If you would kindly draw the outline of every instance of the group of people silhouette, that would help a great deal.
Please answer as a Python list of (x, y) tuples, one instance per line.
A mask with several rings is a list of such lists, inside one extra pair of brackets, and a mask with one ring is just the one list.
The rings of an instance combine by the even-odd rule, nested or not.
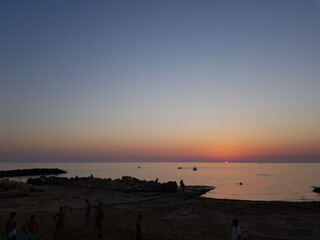
[[(64, 238), (64, 226), (66, 215), (64, 206), (60, 206), (58, 211), (53, 217), (55, 224), (55, 228), (53, 234), (53, 239), (56, 240), (60, 239), (63, 240)], [(93, 217), (95, 224), (94, 230), (96, 235), (98, 239), (102, 239), (102, 230), (104, 218), (104, 214), (103, 207), (101, 201), (96, 208)], [(23, 230), (26, 240), (36, 240), (36, 235), (39, 230), (39, 226), (36, 220), (36, 217), (33, 213), (30, 217), (30, 221), (24, 225)], [(10, 217), (6, 223), (5, 227), (7, 236), (7, 240), (16, 240), (17, 231), (16, 230), (16, 212), (11, 212)], [(232, 236), (232, 240), (243, 240), (243, 235), (239, 226), (239, 220), (235, 219), (232, 222), (233, 227)], [(85, 209), (85, 223), (88, 224), (92, 221), (91, 215), (92, 207), (88, 199), (85, 199), (86, 206)], [(136, 224), (136, 240), (142, 240), (142, 228), (141, 226), (142, 216), (143, 215), (139, 214)], [(185, 185), (182, 179), (180, 182), (181, 192), (185, 192)]]
[[(102, 203), (99, 203), (97, 209), (96, 209), (94, 214), (95, 226), (95, 232), (100, 240), (101, 238), (102, 240), (102, 227), (104, 218), (104, 214), (102, 206)], [(138, 218), (136, 224), (136, 240), (142, 240), (142, 230), (141, 225), (142, 215), (140, 214), (139, 213)], [(86, 224), (88, 224), (91, 220), (91, 216), (90, 218), (91, 212), (91, 205), (88, 199), (85, 200), (86, 206), (85, 216), (86, 218)]]
[[(59, 239), (64, 240), (64, 225), (66, 216), (65, 211), (65, 206), (60, 206), (58, 211), (53, 217), (55, 224), (55, 228), (53, 232), (53, 239), (55, 240)], [(36, 235), (39, 230), (39, 225), (36, 220), (36, 217), (33, 213), (30, 217), (30, 221), (24, 225), (23, 230), (25, 234), (25, 240), (36, 240)], [(93, 216), (95, 224), (95, 234), (97, 235), (98, 239), (102, 239), (102, 230), (104, 215), (102, 203), (99, 203), (95, 211)], [(5, 225), (7, 240), (16, 240), (17, 235), (16, 224), (16, 212), (11, 212), (10, 216)], [(138, 214), (138, 219), (136, 223), (136, 240), (142, 240), (142, 230), (141, 226), (142, 214)], [(85, 216), (86, 224), (92, 221), (91, 217), (91, 213), (92, 207), (88, 199), (85, 200), (86, 205), (85, 212)]]
[[(24, 225), (23, 230), (25, 234), (26, 240), (36, 240), (36, 235), (39, 230), (39, 225), (36, 220), (36, 215), (32, 214), (30, 216), (30, 221)], [(61, 206), (59, 209), (59, 212), (56, 213), (53, 218), (56, 224), (55, 229), (53, 235), (55, 240), (56, 238), (57, 240), (57, 234), (59, 233), (62, 240), (63, 238), (63, 232), (65, 217), (65, 208)], [(16, 212), (10, 212), (10, 217), (7, 221), (5, 225), (6, 234), (7, 236), (7, 240), (16, 240), (17, 233), (16, 228)]]
[[(39, 226), (37, 222), (36, 221), (36, 217), (33, 213), (30, 217), (30, 221), (24, 225), (23, 230), (26, 236), (26, 240), (36, 240), (36, 234), (39, 229)], [(10, 215), (10, 217), (6, 223), (5, 226), (7, 237), (8, 240), (15, 240), (16, 238), (17, 233), (16, 230), (16, 221), (15, 216), (16, 218), (16, 212), (11, 212)]]

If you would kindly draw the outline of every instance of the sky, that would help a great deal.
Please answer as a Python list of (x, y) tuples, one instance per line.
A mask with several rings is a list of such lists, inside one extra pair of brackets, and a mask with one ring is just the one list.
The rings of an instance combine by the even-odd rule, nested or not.
[(90, 0), (23, 1), (0, 1), (0, 162), (22, 161), (211, 161), (320, 162), (320, 0), (224, 1), (167, 0), (159, 1)]

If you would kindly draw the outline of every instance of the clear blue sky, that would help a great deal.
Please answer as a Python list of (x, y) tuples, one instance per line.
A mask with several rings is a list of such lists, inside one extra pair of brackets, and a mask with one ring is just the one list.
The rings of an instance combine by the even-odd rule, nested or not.
[(0, 161), (9, 161), (40, 158), (46, 160), (82, 158), (88, 160), (140, 159), (144, 160), (181, 159), (185, 158), (214, 160), (227, 158), (250, 159), (320, 161), (320, 0), (300, 1), (287, 0), (263, 1), (93, 1), (16, 1), (0, 1)]

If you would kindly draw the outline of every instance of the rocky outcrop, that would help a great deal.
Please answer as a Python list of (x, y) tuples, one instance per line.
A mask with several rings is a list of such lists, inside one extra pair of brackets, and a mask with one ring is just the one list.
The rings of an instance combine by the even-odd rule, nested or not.
[(66, 173), (66, 171), (56, 168), (36, 168), (32, 169), (24, 169), (10, 170), (6, 170), (0, 171), (0, 178), (13, 177), (25, 176), (48, 175), (55, 175), (62, 174)]
[(68, 183), (68, 178), (64, 177), (48, 177), (42, 176), (38, 178), (28, 178), (27, 182), (26, 182), (27, 184), (38, 185), (64, 185)]
[(113, 180), (109, 178), (105, 179), (90, 177), (77, 177), (73, 178), (57, 177), (43, 177), (38, 178), (29, 178), (27, 181), (28, 184), (37, 185), (76, 185), (90, 188), (95, 189), (103, 189), (109, 191), (117, 191), (140, 192), (166, 192), (168, 193), (177, 191), (177, 183), (172, 181), (165, 183), (160, 183), (157, 181), (152, 181), (140, 180), (136, 178), (128, 176), (125, 176), (120, 179), (115, 179)]
[(32, 190), (32, 187), (29, 185), (25, 183), (14, 181), (4, 180), (0, 180), (0, 199), (3, 198), (10, 198), (24, 196), (28, 195)]

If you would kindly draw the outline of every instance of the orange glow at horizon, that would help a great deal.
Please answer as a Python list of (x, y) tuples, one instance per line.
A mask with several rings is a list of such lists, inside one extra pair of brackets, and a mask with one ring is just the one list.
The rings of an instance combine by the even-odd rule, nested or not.
[(154, 137), (143, 135), (126, 135), (98, 136), (81, 134), (75, 135), (58, 135), (44, 138), (42, 135), (34, 136), (31, 139), (24, 136), (17, 138), (0, 139), (0, 151), (25, 152), (30, 154), (35, 153), (46, 153), (59, 152), (68, 155), (91, 155), (108, 156), (157, 157), (180, 157), (206, 159), (237, 160), (239, 158), (260, 156), (287, 155), (304, 154), (308, 155), (312, 154), (319, 155), (320, 153), (319, 147), (320, 143), (319, 139), (310, 139), (292, 138), (288, 140), (281, 136), (276, 136), (266, 135), (260, 138), (255, 135), (248, 135), (234, 134), (223, 132), (225, 134), (205, 135), (196, 135), (188, 133), (179, 135), (177, 134), (172, 137), (165, 135), (159, 135)]

